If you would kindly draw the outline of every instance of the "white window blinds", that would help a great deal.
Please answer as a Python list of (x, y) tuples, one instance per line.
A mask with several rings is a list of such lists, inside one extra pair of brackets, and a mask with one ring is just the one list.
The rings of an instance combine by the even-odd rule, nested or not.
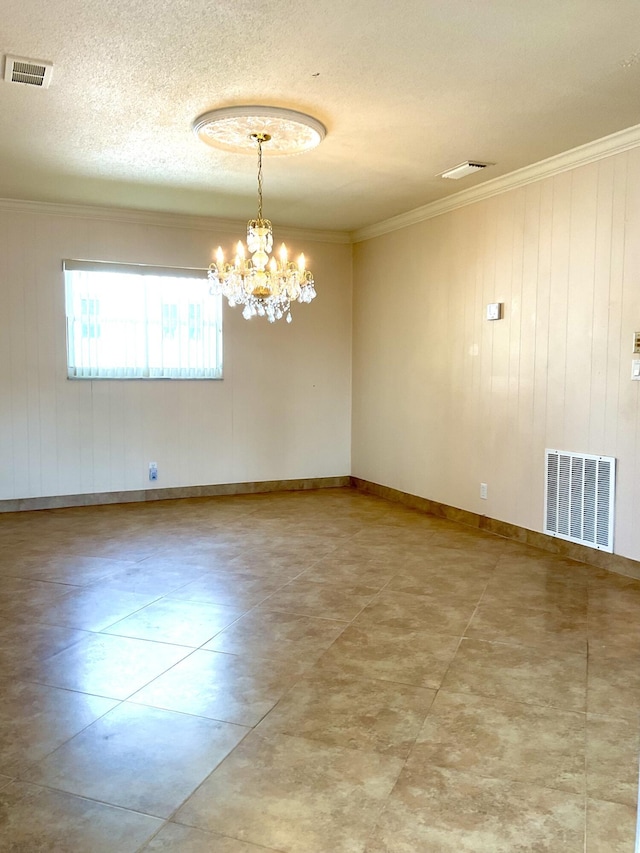
[(68, 374), (69, 378), (154, 379), (218, 379), (222, 377), (222, 315), (221, 298), (210, 294), (206, 270), (180, 269), (71, 260), (64, 260), (66, 297)]

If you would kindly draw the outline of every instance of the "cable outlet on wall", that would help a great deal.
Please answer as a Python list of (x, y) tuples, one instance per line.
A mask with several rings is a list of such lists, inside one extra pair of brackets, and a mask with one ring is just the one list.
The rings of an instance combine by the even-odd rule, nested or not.
[(158, 468), (156, 462), (149, 462), (149, 481), (157, 481), (158, 477)]
[(481, 483), (480, 486), (480, 498), (483, 499), (487, 499), (488, 495), (488, 488), (486, 483)]

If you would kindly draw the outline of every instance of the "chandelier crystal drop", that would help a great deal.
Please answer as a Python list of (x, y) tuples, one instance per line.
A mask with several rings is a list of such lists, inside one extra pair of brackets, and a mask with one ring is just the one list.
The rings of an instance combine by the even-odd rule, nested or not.
[(243, 317), (248, 320), (255, 316), (265, 316), (271, 324), (285, 316), (288, 323), (292, 320), (290, 309), (292, 302), (310, 303), (316, 295), (312, 273), (306, 269), (304, 254), (300, 255), (297, 262), (290, 262), (285, 244), (281, 245), (278, 258), (270, 256), (273, 248), (273, 234), (271, 222), (263, 217), (262, 180), (262, 146), (272, 138), (264, 131), (250, 134), (258, 149), (258, 217), (247, 222), (247, 241), (248, 257), (242, 242), (238, 242), (234, 260), (230, 263), (225, 261), (222, 248), (218, 247), (215, 261), (210, 265), (208, 275), (211, 285), (211, 294), (225, 296), (230, 306), (243, 305)]

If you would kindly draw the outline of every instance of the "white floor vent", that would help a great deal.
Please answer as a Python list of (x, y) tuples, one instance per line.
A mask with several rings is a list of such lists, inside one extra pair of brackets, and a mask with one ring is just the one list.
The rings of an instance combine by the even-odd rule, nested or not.
[(545, 517), (544, 533), (611, 553), (613, 549), (615, 478), (615, 458), (552, 450), (546, 450)]

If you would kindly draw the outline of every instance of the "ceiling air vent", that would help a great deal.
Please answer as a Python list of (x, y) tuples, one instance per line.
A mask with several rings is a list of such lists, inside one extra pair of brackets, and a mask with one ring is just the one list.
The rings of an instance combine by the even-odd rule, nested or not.
[(53, 69), (53, 64), (45, 61), (11, 56), (6, 56), (4, 80), (14, 83), (18, 83), (47, 89), (51, 81)]
[(475, 173), (483, 169), (492, 164), (477, 162), (466, 161), (457, 166), (440, 173), (437, 177), (452, 179), (459, 179)]

